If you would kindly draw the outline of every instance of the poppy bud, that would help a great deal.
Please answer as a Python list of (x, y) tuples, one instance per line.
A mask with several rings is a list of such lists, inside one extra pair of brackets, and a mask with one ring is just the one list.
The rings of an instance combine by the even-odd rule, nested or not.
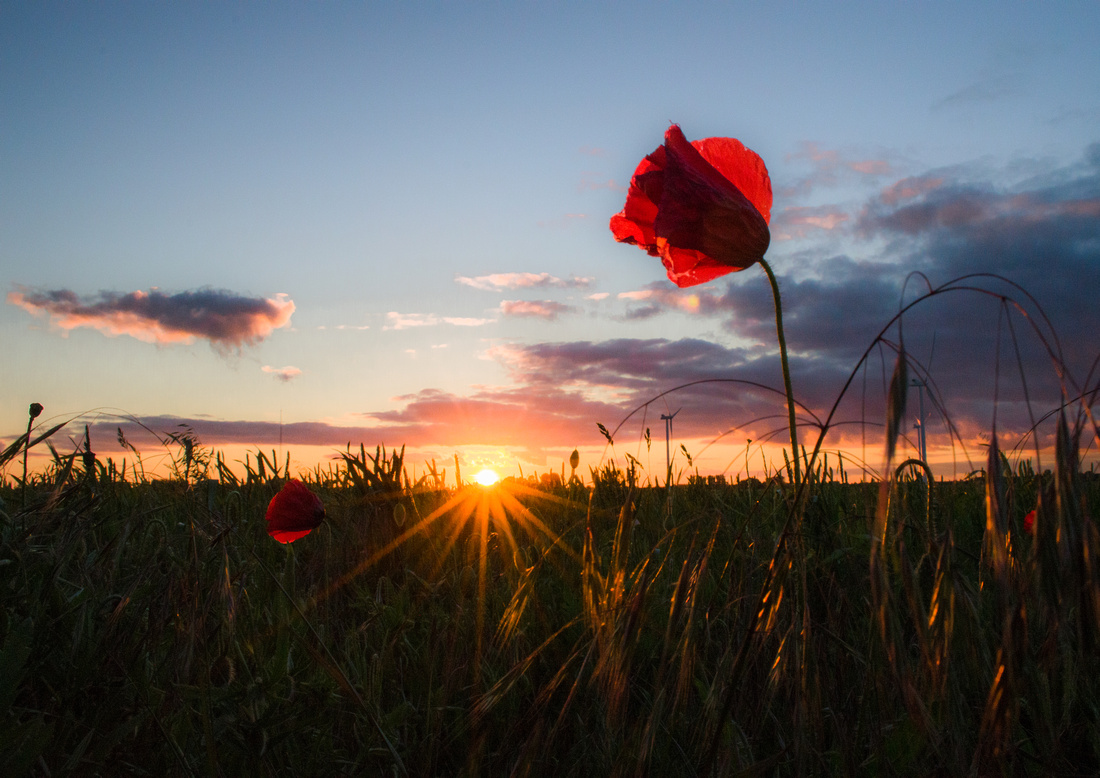
[(306, 535), (321, 524), (326, 515), (323, 502), (298, 479), (290, 479), (271, 501), (266, 513), (269, 534), (279, 543), (289, 543)]
[(29, 409), (29, 414), (31, 419), (37, 418), (43, 411), (43, 406), (39, 403), (35, 402), (30, 404)]
[(678, 126), (670, 126), (664, 144), (642, 160), (633, 175), (623, 211), (611, 218), (610, 227), (617, 241), (636, 245), (662, 260), (671, 281), (681, 288), (704, 283), (722, 275), (745, 269), (763, 258), (770, 242), (769, 226), (772, 197), (770, 178), (762, 158), (733, 138), (710, 138), (689, 143)]

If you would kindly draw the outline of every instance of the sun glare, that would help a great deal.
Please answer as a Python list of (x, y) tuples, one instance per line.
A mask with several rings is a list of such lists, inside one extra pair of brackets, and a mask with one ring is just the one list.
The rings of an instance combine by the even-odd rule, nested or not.
[(483, 469), (474, 476), (475, 482), (482, 486), (490, 486), (496, 483), (500, 480), (500, 476), (494, 471), (490, 469)]

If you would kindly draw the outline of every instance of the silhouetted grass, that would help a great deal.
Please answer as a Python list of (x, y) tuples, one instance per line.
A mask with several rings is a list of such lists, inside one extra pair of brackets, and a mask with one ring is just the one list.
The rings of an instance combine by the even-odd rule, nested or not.
[[(325, 525), (287, 548), (266, 536), (263, 510), (288, 474), (261, 454), (244, 479), (129, 481), (96, 461), (65, 457), (28, 483), (25, 511), (18, 486), (3, 487), (0, 691), (5, 717), (0, 738), (9, 774), (294, 775), (621, 775), (1090, 773), (1100, 769), (1098, 641), (1100, 624), (1096, 516), (1100, 486), (1075, 466), (1071, 431), (1065, 427), (1056, 471), (1044, 477), (994, 458), (998, 473), (931, 485), (908, 470), (887, 485), (840, 483), (818, 467), (797, 522), (790, 522), (795, 500), (780, 482), (690, 483), (670, 490), (639, 486), (610, 466), (592, 488), (560, 487), (545, 492), (521, 483), (447, 490), (433, 477), (409, 484), (397, 455), (349, 453), (339, 465), (306, 479), (329, 508)], [(1020, 520), (1039, 501), (1036, 536), (1022, 534)], [(499, 490), (507, 490), (530, 516), (516, 514)]]

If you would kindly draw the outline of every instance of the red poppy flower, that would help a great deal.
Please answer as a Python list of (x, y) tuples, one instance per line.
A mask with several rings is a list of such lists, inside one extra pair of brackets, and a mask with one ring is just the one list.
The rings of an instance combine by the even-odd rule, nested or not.
[(681, 288), (704, 283), (727, 273), (745, 269), (762, 259), (770, 243), (769, 225), (772, 196), (770, 179), (763, 159), (733, 138), (710, 138), (689, 143), (678, 126), (672, 125), (666, 133), (665, 143), (641, 161), (633, 175), (623, 211), (611, 218), (610, 227), (616, 240), (642, 247), (652, 256), (660, 256), (670, 279)]
[(1034, 526), (1037, 514), (1037, 511), (1034, 509), (1025, 515), (1023, 522), (1023, 527), (1025, 532), (1032, 535), (1034, 531)]
[(300, 481), (292, 478), (284, 486), (272, 499), (266, 513), (269, 534), (280, 543), (290, 543), (306, 535), (321, 524), (325, 516), (325, 510), (322, 501)]

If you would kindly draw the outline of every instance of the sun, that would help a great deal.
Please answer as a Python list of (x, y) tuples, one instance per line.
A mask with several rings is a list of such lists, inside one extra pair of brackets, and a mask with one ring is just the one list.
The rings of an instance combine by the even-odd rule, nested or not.
[(496, 483), (501, 479), (498, 473), (491, 469), (483, 469), (474, 476), (474, 481), (482, 486), (490, 486)]

